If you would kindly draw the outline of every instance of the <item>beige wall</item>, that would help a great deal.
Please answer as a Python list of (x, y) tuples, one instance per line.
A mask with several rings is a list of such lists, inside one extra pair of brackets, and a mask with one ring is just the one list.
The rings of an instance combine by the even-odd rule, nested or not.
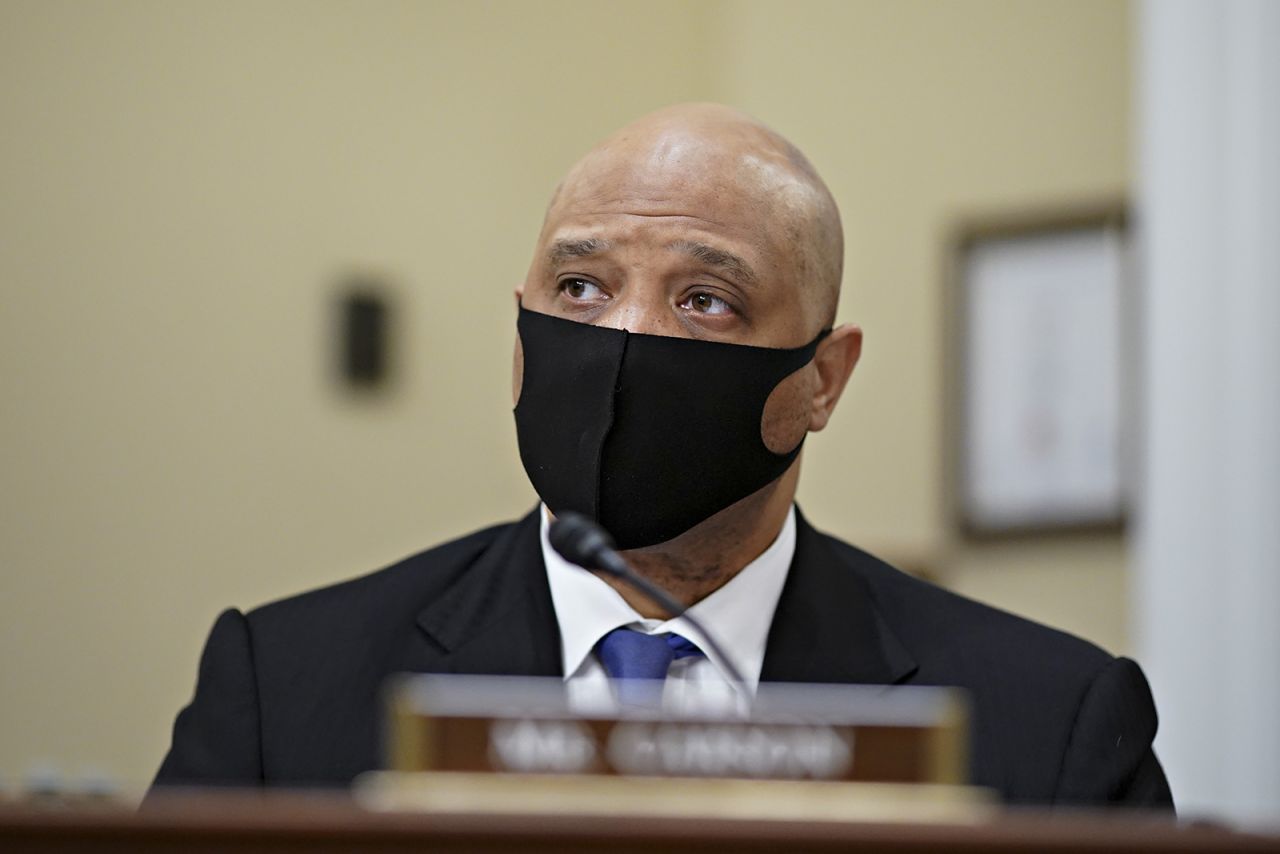
[(956, 542), (948, 533), (943, 489), (945, 345), (942, 289), (948, 236), (958, 220), (966, 215), (1117, 196), (1126, 190), (1129, 171), (1128, 7), (1123, 2), (812, 2), (792, 6), (758, 0), (729, 4), (718, 30), (723, 58), (715, 72), (719, 96), (781, 127), (815, 161), (840, 203), (849, 245), (841, 320), (859, 322), (867, 333), (862, 364), (831, 428), (809, 443), (800, 501), (816, 523), (886, 555), (932, 568), (950, 587), (1085, 635), (1118, 652), (1127, 650), (1125, 552), (1119, 537), (1061, 538), (979, 547)]
[[(0, 503), (0, 778), (10, 780), (41, 758), (74, 773), (94, 765), (138, 785), (160, 761), (174, 711), (189, 697), (199, 647), (215, 614), (369, 570), (440, 539), (519, 513), (534, 501), (516, 457), (509, 413), (510, 288), (522, 276), (546, 196), (560, 173), (588, 144), (630, 117), (667, 102), (711, 97), (753, 110), (808, 149), (842, 204), (851, 246), (843, 316), (867, 327), (867, 356), (833, 428), (810, 444), (802, 501), (817, 523), (893, 555), (930, 562), (953, 586), (1073, 629), (1118, 649), (1126, 644), (1121, 544), (1116, 540), (1026, 543), (981, 550), (953, 544), (942, 516), (941, 239), (957, 212), (1121, 191), (1127, 179), (1127, 13), (1121, 2), (959, 3), (338, 3), (101, 4), (5, 1), (0, 10), (0, 273), (0, 434), (4, 487)], [(331, 388), (326, 334), (334, 279), (353, 270), (387, 275), (402, 308), (398, 385), (378, 400), (351, 399)]]

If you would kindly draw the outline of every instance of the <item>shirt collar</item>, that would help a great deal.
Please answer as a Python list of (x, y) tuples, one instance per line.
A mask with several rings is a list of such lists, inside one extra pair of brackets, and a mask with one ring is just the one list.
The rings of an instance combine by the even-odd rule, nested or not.
[[(780, 533), (766, 550), (721, 587), (691, 607), (689, 611), (711, 631), (729, 653), (752, 691), (758, 686), (770, 625), (795, 552), (796, 530), (794, 505), (788, 512)], [(701, 634), (681, 618), (664, 622), (641, 617), (615, 590), (599, 577), (567, 562), (551, 547), (548, 536), (550, 520), (544, 505), (541, 515), (541, 548), (561, 637), (563, 672), (566, 680), (579, 671), (599, 640), (611, 630), (628, 625), (651, 633), (678, 632), (698, 644), (725, 679), (729, 680), (723, 661), (718, 661)]]

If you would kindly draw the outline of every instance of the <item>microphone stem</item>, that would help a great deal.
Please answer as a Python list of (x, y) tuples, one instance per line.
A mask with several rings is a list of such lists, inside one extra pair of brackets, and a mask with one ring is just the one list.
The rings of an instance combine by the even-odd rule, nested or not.
[(721, 662), (732, 682), (742, 690), (744, 698), (749, 699), (750, 693), (746, 682), (729, 656), (712, 635), (696, 618), (689, 614), (687, 608), (663, 589), (632, 569), (617, 552), (609, 549), (600, 554), (598, 563), (601, 569), (623, 580), (652, 600), (668, 613), (672, 619), (682, 618), (697, 630), (706, 644)]

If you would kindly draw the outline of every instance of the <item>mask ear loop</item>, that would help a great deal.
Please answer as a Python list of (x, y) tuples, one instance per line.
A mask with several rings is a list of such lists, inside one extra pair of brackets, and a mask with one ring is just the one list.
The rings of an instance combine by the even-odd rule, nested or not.
[(816, 352), (821, 343), (833, 332), (833, 327), (827, 327), (822, 330), (807, 344), (795, 349), (793, 352), (805, 354), (806, 358), (791, 371), (793, 371), (805, 366), (812, 362), (816, 355)]

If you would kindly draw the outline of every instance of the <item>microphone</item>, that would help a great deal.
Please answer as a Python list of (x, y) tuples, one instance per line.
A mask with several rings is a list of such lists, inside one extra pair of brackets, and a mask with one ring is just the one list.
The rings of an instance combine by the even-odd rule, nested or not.
[(687, 608), (662, 588), (633, 570), (614, 547), (613, 539), (602, 527), (581, 514), (567, 511), (555, 519), (549, 530), (549, 543), (565, 560), (587, 570), (597, 570), (620, 579), (652, 600), (668, 613), (672, 619), (681, 617), (700, 632), (707, 645), (719, 658), (733, 683), (742, 690), (744, 698), (750, 695), (745, 681), (730, 657), (703, 624), (689, 613)]

